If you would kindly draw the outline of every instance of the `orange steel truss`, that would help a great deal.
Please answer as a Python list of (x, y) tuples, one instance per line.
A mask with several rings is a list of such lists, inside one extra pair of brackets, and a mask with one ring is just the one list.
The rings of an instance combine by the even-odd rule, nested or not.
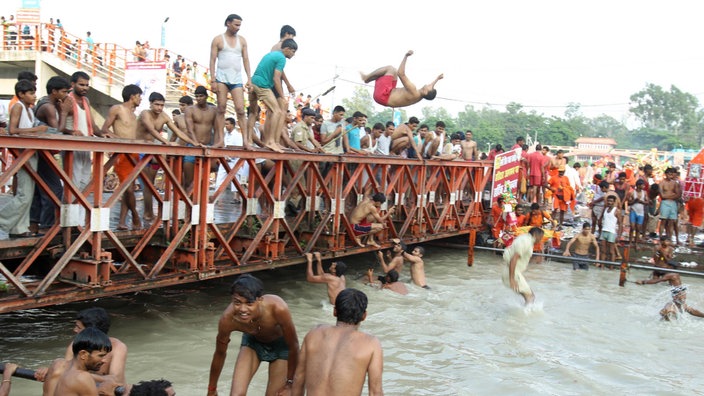
[[(40, 237), (0, 241), (0, 274), (6, 278), (6, 291), (0, 291), (0, 313), (173, 285), (302, 263), (306, 252), (321, 251), (324, 258), (340, 257), (375, 250), (371, 247), (358, 247), (354, 242), (349, 214), (359, 201), (372, 193), (383, 192), (398, 209), (378, 238), (381, 243), (397, 237), (410, 244), (465, 234), (473, 241), (477, 230), (484, 224), (481, 194), (492, 173), (490, 162), (443, 161), (419, 161), (393, 157), (284, 153), (144, 144), (115, 139), (46, 135), (46, 137), (0, 136), (0, 145), (14, 157), (12, 163), (3, 155), (0, 186), (7, 185), (21, 168), (27, 171), (41, 190), (45, 191), (56, 206), (57, 222)], [(144, 189), (151, 190), (158, 208), (155, 221), (138, 231), (117, 231), (110, 223), (110, 213), (128, 186), (139, 178)], [(103, 191), (103, 183), (120, 153), (143, 155), (137, 160), (131, 159), (135, 167), (126, 180), (110, 194)], [(43, 157), (64, 183), (63, 197), (55, 196), (27, 161), (34, 155)], [(92, 178), (82, 191), (73, 181), (74, 152), (92, 151)], [(222, 216), (215, 216), (215, 207), (233, 184), (242, 204), (240, 209)], [(142, 174), (145, 168), (157, 163), (163, 171), (163, 193)], [(185, 156), (195, 156), (193, 184), (188, 190), (181, 185)], [(228, 171), (225, 181), (213, 190), (210, 185), (210, 169), (220, 164)], [(248, 179), (240, 181), (235, 174), (246, 164), (250, 165)], [(238, 157), (233, 166), (228, 157)], [(286, 206), (297, 208), (287, 213)]]

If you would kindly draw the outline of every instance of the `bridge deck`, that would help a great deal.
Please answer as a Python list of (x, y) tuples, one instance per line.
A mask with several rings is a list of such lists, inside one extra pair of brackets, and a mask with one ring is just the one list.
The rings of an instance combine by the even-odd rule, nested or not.
[[(50, 226), (41, 237), (0, 241), (0, 273), (5, 279), (5, 291), (0, 291), (0, 312), (50, 305), (172, 285), (301, 263), (305, 252), (320, 250), (325, 258), (345, 256), (375, 250), (371, 247), (358, 247), (350, 236), (353, 232), (348, 216), (359, 201), (372, 193), (383, 192), (389, 201), (381, 207), (382, 213), (393, 204), (399, 207), (378, 238), (382, 242), (395, 237), (414, 243), (468, 234), (481, 227), (483, 219), (481, 194), (491, 174), (491, 162), (454, 162), (409, 160), (391, 157), (328, 155), (164, 146), (94, 138), (81, 138), (50, 135), (46, 137), (20, 137), (0, 136), (0, 146), (15, 159), (2, 155), (0, 186), (8, 185), (21, 169), (29, 174), (38, 189), (46, 192), (55, 206), (58, 222)], [(117, 231), (116, 220), (121, 198), (127, 186), (139, 178), (145, 190), (153, 191), (158, 220), (146, 225), (143, 230)], [(125, 181), (111, 192), (105, 192), (104, 184), (119, 153), (145, 155), (133, 161), (134, 168)], [(30, 165), (30, 158), (41, 155), (64, 184), (63, 196), (55, 196)], [(92, 151), (91, 180), (80, 186), (73, 176), (75, 152)], [(195, 156), (193, 184), (189, 189), (182, 187), (184, 156)], [(221, 186), (211, 189), (211, 165), (223, 166), (228, 174)], [(162, 175), (156, 183), (149, 181), (144, 170), (153, 163), (160, 165)], [(250, 167), (247, 177), (236, 177), (242, 167)], [(258, 157), (267, 159), (263, 167), (256, 164)], [(63, 155), (54, 154), (49, 150), (61, 150)], [(242, 203), (232, 204), (233, 197)], [(226, 191), (232, 185), (235, 192)]]

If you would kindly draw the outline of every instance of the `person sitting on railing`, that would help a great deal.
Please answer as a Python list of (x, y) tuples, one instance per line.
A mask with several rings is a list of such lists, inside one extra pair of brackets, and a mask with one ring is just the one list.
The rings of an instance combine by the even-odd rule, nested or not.
[[(30, 211), (35, 188), (35, 184), (28, 171), (24, 167), (17, 171), (16, 177), (17, 183), (15, 194), (0, 210), (3, 214), (0, 218), (0, 230), (8, 233), (10, 238), (35, 237), (40, 235), (30, 231)], [(18, 135), (40, 133), (46, 132), (48, 128), (46, 125), (34, 126), (34, 116), (30, 107), (36, 100), (36, 89), (33, 82), (26, 80), (20, 80), (15, 85), (15, 93), (20, 100), (10, 110), (10, 120), (9, 131), (10, 135)], [(33, 155), (28, 160), (26, 164), (34, 171), (37, 167), (37, 156)]]
[(382, 193), (376, 193), (370, 198), (366, 198), (354, 208), (350, 216), (350, 222), (354, 230), (354, 240), (360, 248), (366, 246), (359, 237), (364, 236), (367, 238), (366, 245), (380, 247), (374, 240), (373, 235), (380, 232), (387, 227), (385, 223), (395, 210), (395, 206), (392, 206), (384, 216), (380, 215), (378, 211), (381, 206), (386, 200), (386, 196)]

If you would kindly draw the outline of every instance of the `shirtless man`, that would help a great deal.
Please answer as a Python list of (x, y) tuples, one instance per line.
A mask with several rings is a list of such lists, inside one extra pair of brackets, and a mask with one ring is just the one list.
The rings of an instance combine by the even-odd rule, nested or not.
[[(137, 140), (137, 118), (134, 113), (136, 108), (141, 104), (143, 90), (138, 86), (131, 84), (125, 86), (122, 91), (123, 103), (111, 107), (103, 125), (101, 130), (104, 135), (113, 135), (118, 138), (133, 140)], [(128, 212), (131, 214), (133, 229), (141, 229), (142, 225), (139, 214), (136, 207), (135, 186), (135, 182), (131, 182), (122, 196), (119, 218), (117, 230), (128, 230), (126, 220)], [(139, 159), (139, 153), (132, 154), (118, 154), (114, 166), (114, 170), (121, 184), (124, 184), (135, 167), (130, 160), (130, 156), (137, 163)]]
[(662, 320), (669, 321), (673, 319), (677, 319), (678, 314), (686, 312), (694, 316), (704, 318), (704, 313), (686, 304), (686, 296), (687, 286), (678, 286), (672, 288), (671, 293), (673, 301), (667, 303), (660, 313)]
[(341, 291), (336, 299), (333, 314), (337, 319), (336, 326), (320, 325), (313, 329), (305, 336), (301, 349), (300, 358), (294, 379), (293, 396), (301, 396), (305, 394), (312, 396), (325, 396), (329, 395), (344, 396), (361, 395), (365, 380), (368, 376), (368, 395), (373, 396), (383, 396), (382, 384), (383, 356), (381, 344), (376, 337), (359, 331), (360, 323), (365, 320), (368, 300), (366, 295), (358, 290), (349, 288)]
[(410, 254), (403, 250), (403, 258), (411, 263), (411, 277), (414, 284), (421, 287), (426, 289), (430, 289), (426, 282), (426, 278), (424, 270), (424, 262), (422, 258), (424, 254), (424, 248), (420, 246), (415, 246), (412, 250)]
[[(252, 87), (250, 83), (251, 73), (247, 47), (247, 42), (244, 37), (238, 34), (242, 23), (242, 18), (236, 14), (229, 14), (226, 19), (224, 25), (226, 29), (224, 33), (216, 36), (212, 41), (210, 55), (210, 70), (215, 72), (211, 77), (211, 86), (215, 89), (217, 96), (217, 106), (218, 114), (216, 121), (215, 130), (223, 130), (228, 96), (231, 95), (235, 109), (238, 122), (240, 126), (248, 125), (244, 105), (244, 87), (248, 90)], [(252, 141), (249, 128), (241, 128), (243, 136), (243, 148), (247, 150), (252, 149)], [(247, 78), (245, 82), (242, 72), (243, 67)]]
[[(678, 202), (682, 197), (682, 190), (679, 181), (675, 179), (676, 171), (674, 168), (670, 167), (665, 170), (665, 179), (660, 182), (660, 195), (661, 199), (660, 210), (660, 216), (667, 238), (672, 238), (673, 232), (678, 236), (678, 231), (676, 228), (678, 217)], [(675, 243), (680, 243), (677, 239)]]
[[(589, 264), (590, 263), (578, 260), (589, 257), (589, 250), (591, 246), (595, 246), (596, 256), (597, 260), (600, 257), (599, 252), (599, 245), (597, 239), (591, 232), (591, 225), (587, 222), (584, 221), (582, 231), (571, 239), (566, 246), (563, 255), (567, 257), (573, 256), (576, 258), (573, 262), (573, 270), (581, 269), (585, 270), (589, 270)], [(573, 244), (575, 247), (574, 255), (570, 254), (570, 249)]]
[[(174, 122), (179, 129), (184, 132), (188, 131), (185, 116), (187, 108), (194, 105), (193, 99), (189, 96), (183, 96), (179, 98), (179, 104), (180, 115), (176, 115), (172, 118)], [(177, 141), (177, 137), (175, 134), (170, 137), (170, 141)], [(186, 142), (182, 142), (178, 142), (182, 145), (186, 145)]]
[(391, 146), (390, 151), (399, 156), (403, 150), (410, 148), (416, 153), (418, 159), (422, 159), (420, 151), (417, 146), (414, 139), (413, 132), (418, 126), (420, 122), (416, 117), (413, 116), (409, 118), (408, 122), (400, 125), (394, 130), (391, 136)]
[[(215, 124), (215, 120), (218, 116), (216, 107), (208, 104), (207, 99), (207, 92), (206, 88), (202, 86), (198, 86), (195, 90), (195, 105), (187, 108), (185, 117), (188, 133), (194, 138), (196, 142), (204, 146), (220, 147), (224, 147), (224, 130), (214, 130)], [(196, 160), (194, 156), (185, 156), (183, 162), (183, 185), (186, 190), (190, 189), (193, 180), (194, 168)]]
[[(673, 263), (674, 253), (671, 241), (664, 236), (655, 250), (653, 257), (653, 263), (655, 267), (666, 269), (672, 269), (676, 268), (674, 261)], [(640, 285), (646, 284), (654, 284), (667, 281), (672, 286), (681, 286), (681, 281), (680, 276), (678, 273), (653, 270), (652, 274), (650, 279), (635, 282)]]
[(403, 254), (407, 246), (401, 240), (397, 238), (391, 239), (392, 244), (392, 248), (386, 251), (386, 259), (388, 263), (384, 260), (384, 256), (382, 251), (377, 251), (377, 257), (380, 264), (384, 273), (388, 273), (392, 270), (396, 270), (399, 274), (403, 271), (404, 259)]
[(242, 339), (232, 379), (231, 395), (246, 395), (251, 380), (262, 361), (269, 362), (268, 382), (265, 396), (271, 396), (290, 391), (297, 365), (299, 345), (295, 327), (287, 304), (277, 295), (263, 294), (263, 286), (260, 280), (247, 274), (239, 277), (231, 287), (232, 301), (224, 311), (219, 322), (215, 351), (211, 363), (207, 396), (216, 396), (218, 380), (224, 364), (232, 331), (243, 332)]
[(360, 248), (366, 246), (359, 238), (363, 235), (367, 237), (366, 244), (375, 247), (380, 247), (374, 240), (373, 235), (383, 230), (386, 226), (385, 222), (395, 211), (395, 206), (392, 206), (383, 217), (379, 213), (379, 209), (386, 200), (386, 196), (382, 193), (376, 193), (370, 198), (366, 198), (354, 208), (350, 216), (350, 221), (355, 232), (354, 240)]
[(395, 270), (390, 271), (384, 275), (377, 276), (379, 283), (375, 282), (374, 277), (374, 272), (373, 268), (369, 268), (367, 274), (368, 279), (367, 284), (374, 287), (378, 287), (381, 289), (387, 289), (402, 295), (408, 294), (407, 286), (403, 283), (398, 281), (399, 277), (399, 273)]
[[(362, 79), (366, 84), (375, 80), (375, 86), (373, 98), (378, 104), (393, 108), (405, 107), (416, 103), (423, 99), (432, 100), (435, 98), (437, 93), (434, 87), (439, 80), (443, 78), (443, 74), (441, 74), (429, 84), (422, 86), (419, 90), (407, 77), (405, 71), (406, 62), (408, 57), (414, 54), (410, 49), (405, 55), (398, 69), (391, 66), (382, 67), (368, 74), (360, 73)], [(396, 88), (397, 80), (401, 80), (403, 88)]]
[[(308, 253), (304, 253), (307, 261), (306, 281), (313, 283), (323, 283), (327, 284), (327, 288), (329, 299), (331, 304), (335, 304), (335, 300), (337, 296), (346, 286), (346, 280), (344, 274), (346, 270), (346, 264), (340, 261), (331, 263), (329, 270), (329, 273), (325, 273), (322, 266), (321, 256), (320, 252), (315, 252), (314, 254)], [(312, 261), (313, 255), (317, 261), (317, 274), (314, 273), (312, 266)]]
[[(99, 389), (91, 372), (99, 371), (106, 363), (107, 357), (112, 349), (111, 342), (107, 335), (97, 328), (86, 328), (76, 335), (71, 346), (72, 358), (66, 360), (63, 371), (54, 382), (44, 382), (44, 395), (70, 396), (99, 395)], [(102, 389), (110, 392), (105, 394), (114, 394), (114, 389), (119, 382), (110, 381), (110, 389)], [(53, 388), (46, 386), (56, 384)]]
[[(137, 125), (137, 139), (142, 139), (148, 142), (154, 142), (155, 139), (167, 145), (173, 145), (177, 144), (167, 140), (160, 134), (165, 125), (173, 132), (173, 135), (181, 141), (194, 146), (204, 146), (199, 143), (185, 130), (176, 125), (167, 114), (163, 112), (165, 104), (165, 99), (163, 95), (157, 92), (152, 92), (149, 97), (150, 107), (140, 113)], [(154, 219), (153, 206), (153, 193), (150, 188), (145, 187), (143, 192), (144, 198), (144, 220), (149, 222)], [(143, 171), (153, 186), (159, 165), (155, 160)]]
[(462, 156), (464, 160), (469, 161), (477, 160), (479, 156), (477, 145), (476, 141), (472, 141), (473, 134), (471, 130), (467, 130), (465, 133), (465, 140), (459, 141), (462, 148)]

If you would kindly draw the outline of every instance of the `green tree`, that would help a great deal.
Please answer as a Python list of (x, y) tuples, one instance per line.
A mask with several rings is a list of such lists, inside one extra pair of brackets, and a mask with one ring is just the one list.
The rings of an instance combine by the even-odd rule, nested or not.
[(697, 110), (699, 106), (697, 98), (693, 95), (682, 91), (672, 84), (668, 92), (660, 86), (653, 84), (647, 84), (643, 90), (631, 95), (629, 111), (640, 121), (645, 128), (667, 131), (672, 135), (683, 138), (680, 140), (693, 142), (699, 140), (699, 127), (701, 116)]
[(360, 111), (370, 117), (374, 114), (374, 103), (371, 95), (365, 87), (359, 86), (354, 89), (352, 97), (342, 99), (342, 105), (346, 111), (346, 116), (349, 117), (356, 111)]

